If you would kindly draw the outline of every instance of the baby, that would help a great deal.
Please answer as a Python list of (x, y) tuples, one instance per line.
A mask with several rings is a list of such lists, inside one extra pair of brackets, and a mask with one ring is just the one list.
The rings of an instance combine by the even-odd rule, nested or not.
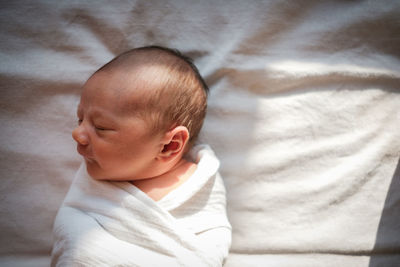
[[(206, 115), (208, 87), (190, 59), (175, 50), (156, 46), (150, 46), (133, 49), (118, 56), (95, 72), (84, 85), (77, 113), (79, 125), (71, 133), (77, 144), (77, 149), (84, 159), (86, 171), (80, 170), (57, 216), (54, 228), (55, 238), (52, 265), (98, 262), (95, 265), (134, 265), (170, 264), (198, 266), (220, 266), (229, 251), (231, 230), (225, 211), (225, 192), (222, 181), (217, 171), (219, 163), (211, 149), (207, 145), (193, 146)], [(115, 243), (114, 247), (107, 247), (107, 253), (90, 251), (80, 256), (75, 252), (85, 250), (93, 241), (84, 242), (84, 223), (78, 224), (80, 235), (76, 230), (69, 230), (73, 215), (66, 215), (71, 208), (80, 210), (95, 220), (99, 227), (134, 246), (133, 252), (137, 249), (138, 255), (126, 255), (121, 252), (126, 244)], [(108, 207), (101, 211), (101, 203), (111, 202), (115, 209), (127, 208), (130, 215), (137, 216), (130, 219), (113, 214), (113, 210)], [(114, 249), (117, 256), (98, 260), (99, 254), (107, 254)], [(172, 231), (176, 235), (172, 240), (180, 240), (177, 245), (169, 239)], [(122, 192), (115, 192), (115, 186), (108, 188), (110, 184), (123, 188)], [(125, 240), (127, 232), (132, 232), (134, 237)], [(127, 192), (131, 194), (117, 199), (116, 195), (121, 195)], [(132, 224), (129, 229), (119, 230), (127, 224)], [(92, 206), (94, 197), (99, 204)], [(142, 217), (155, 216), (147, 221)], [(100, 240), (93, 250), (98, 250)], [(126, 200), (132, 197), (132, 201), (126, 204)], [(178, 247), (171, 253), (172, 246)], [(91, 177), (86, 180), (79, 177)], [(148, 205), (140, 209), (139, 205)], [(108, 214), (105, 220), (103, 212)], [(160, 238), (164, 233), (167, 238)], [(150, 233), (155, 230), (154, 237)]]
[(206, 103), (208, 88), (194, 65), (185, 57), (172, 50), (158, 47), (146, 47), (129, 51), (120, 55), (98, 70), (85, 84), (78, 109), (79, 126), (71, 133), (77, 144), (77, 150), (84, 157), (88, 172), (94, 179), (120, 181), (130, 181), (153, 199), (158, 200), (187, 180), (196, 168), (196, 164), (183, 158), (186, 152), (190, 149), (200, 130), (206, 113)]

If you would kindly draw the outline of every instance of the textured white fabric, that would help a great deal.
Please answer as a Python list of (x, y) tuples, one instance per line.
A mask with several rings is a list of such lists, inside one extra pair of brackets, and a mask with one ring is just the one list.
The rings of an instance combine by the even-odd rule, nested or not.
[(140, 190), (128, 182), (111, 182), (94, 180), (87, 174), (85, 165), (82, 164), (57, 216), (54, 226), (55, 241), (52, 256), (52, 266), (221, 266), (228, 253), (231, 241), (231, 227), (226, 216), (226, 206), (225, 191), (222, 179), (218, 174), (219, 162), (212, 151), (207, 145), (195, 146), (193, 153), (198, 166), (195, 172), (186, 182), (156, 203)]
[(70, 133), (76, 124), (76, 112), (81, 86), (92, 73), (116, 55), (134, 47), (155, 44), (177, 48), (193, 58), (210, 87), (208, 114), (200, 136), (201, 142), (209, 143), (221, 162), (220, 172), (226, 186), (228, 215), (232, 226), (232, 247), (226, 263), (227, 267), (245, 266), (311, 267), (341, 266), (348, 267), (398, 267), (400, 260), (400, 37), (400, 0), (329, 1), (304, 0), (297, 1), (277, 0), (156, 0), (84, 1), (14, 0), (0, 2), (0, 200), (0, 266), (49, 266), (52, 243), (52, 225), (58, 209), (81, 162)]

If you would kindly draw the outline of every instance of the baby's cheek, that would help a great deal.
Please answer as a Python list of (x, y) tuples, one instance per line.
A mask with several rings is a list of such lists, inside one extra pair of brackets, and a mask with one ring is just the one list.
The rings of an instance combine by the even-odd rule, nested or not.
[(103, 150), (103, 154), (104, 153), (106, 158), (110, 161), (122, 164), (127, 162), (131, 160), (134, 149), (130, 149), (130, 147), (126, 145), (117, 145), (112, 148), (107, 148)]
[(101, 144), (97, 144), (93, 146), (92, 147), (92, 152), (95, 159), (98, 163), (102, 165), (107, 164), (111, 157), (111, 152), (109, 148), (108, 147)]

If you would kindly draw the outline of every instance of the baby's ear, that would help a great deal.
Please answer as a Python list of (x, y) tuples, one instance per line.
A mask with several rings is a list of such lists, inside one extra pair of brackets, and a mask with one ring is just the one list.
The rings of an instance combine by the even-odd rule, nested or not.
[(169, 160), (181, 155), (184, 152), (187, 141), (188, 143), (189, 137), (189, 133), (188, 129), (184, 126), (177, 126), (171, 130), (166, 133), (163, 142), (163, 147), (159, 154), (159, 158), (165, 160)]

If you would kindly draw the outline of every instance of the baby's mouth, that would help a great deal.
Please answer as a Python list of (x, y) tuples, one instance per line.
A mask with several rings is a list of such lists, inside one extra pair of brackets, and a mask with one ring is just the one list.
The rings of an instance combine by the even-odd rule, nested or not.
[(77, 152), (87, 161), (91, 163), (94, 162), (94, 159), (88, 155), (85, 151), (83, 147), (78, 144), (77, 147)]
[(92, 159), (87, 157), (84, 157), (85, 161), (90, 162), (88, 163), (93, 163), (96, 162)]

